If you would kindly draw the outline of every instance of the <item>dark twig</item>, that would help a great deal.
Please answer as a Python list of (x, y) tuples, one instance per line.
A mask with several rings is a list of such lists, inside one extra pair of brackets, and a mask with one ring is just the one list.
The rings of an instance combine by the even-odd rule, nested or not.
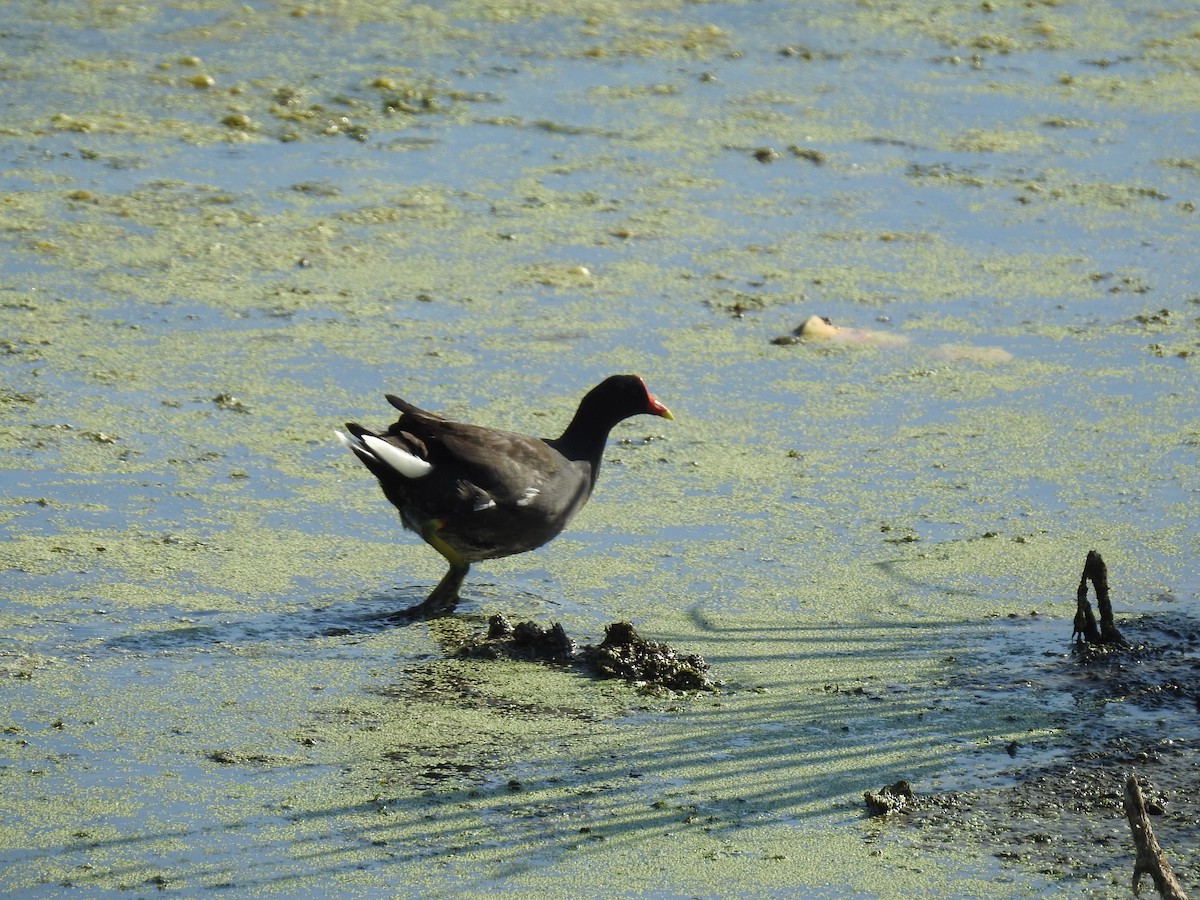
[(1187, 897), (1164, 855), (1153, 833), (1141, 790), (1136, 776), (1131, 774), (1126, 781), (1123, 800), (1125, 812), (1129, 822), (1137, 853), (1134, 868), (1132, 887), (1135, 898), (1139, 893), (1141, 877), (1146, 874), (1150, 875), (1162, 900), (1187, 900)]
[[(1074, 621), (1073, 637), (1078, 636), (1089, 643), (1098, 644), (1126, 644), (1125, 640), (1115, 625), (1107, 580), (1107, 571), (1104, 561), (1097, 551), (1089, 550), (1077, 592), (1077, 610)], [(1099, 628), (1088, 600), (1088, 583), (1089, 579), (1094, 587), (1100, 616)]]

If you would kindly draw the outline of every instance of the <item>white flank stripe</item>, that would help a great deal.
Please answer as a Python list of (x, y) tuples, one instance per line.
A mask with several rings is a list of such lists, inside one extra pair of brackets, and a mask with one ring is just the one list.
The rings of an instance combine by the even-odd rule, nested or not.
[(432, 465), (428, 462), (389, 443), (371, 435), (362, 435), (361, 439), (370, 453), (377, 459), (391, 468), (404, 477), (415, 479), (428, 474), (432, 469)]
[(335, 430), (334, 433), (341, 443), (346, 447), (352, 451), (356, 449), (365, 449), (360, 442), (338, 430)]

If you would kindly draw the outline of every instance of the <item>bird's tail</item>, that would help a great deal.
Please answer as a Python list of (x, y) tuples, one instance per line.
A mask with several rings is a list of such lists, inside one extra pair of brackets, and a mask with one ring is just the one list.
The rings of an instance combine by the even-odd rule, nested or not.
[(409, 452), (396, 444), (353, 423), (347, 423), (348, 434), (335, 430), (335, 434), (341, 443), (354, 453), (370, 470), (378, 476), (383, 472), (409, 479), (415, 479), (427, 475), (433, 468), (431, 463)]

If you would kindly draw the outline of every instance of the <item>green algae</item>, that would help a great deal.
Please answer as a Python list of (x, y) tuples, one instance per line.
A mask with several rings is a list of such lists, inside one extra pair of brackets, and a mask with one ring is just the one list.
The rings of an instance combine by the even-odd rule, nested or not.
[[(538, 894), (773, 892), (796, 889), (889, 896), (1008, 896), (1072, 890), (1016, 869), (998, 877), (985, 852), (868, 845), (859, 826), (861, 792), (898, 778), (934, 782), (959, 757), (986, 764), (1006, 742), (1057, 740), (1055, 711), (999, 697), (986, 713), (954, 687), (967, 658), (987, 647), (987, 617), (1036, 609), (1068, 629), (1080, 554), (1099, 547), (1134, 602), (1193, 586), (1194, 359), (1159, 359), (1146, 346), (1195, 343), (1194, 314), (1133, 322), (1186, 296), (1195, 225), (1179, 206), (1194, 190), (1187, 166), (1103, 172), (1095, 140), (1130, 141), (1125, 109), (1170, 114), (1196, 105), (1190, 45), (1165, 17), (974, 4), (828, 7), (769, 32), (727, 8), (668, 3), (542, 4), (311, 4), (266, 10), (193, 4), (190, 25), (159, 8), (37, 4), (36, 21), (90, 41), (5, 61), (11, 104), (4, 137), (45, 151), (6, 159), (0, 228), (8, 255), (0, 304), (5, 544), (7, 709), (4, 846), (32, 848), (4, 878), (17, 889), (309, 891)], [(383, 390), (482, 423), (553, 435), (600, 374), (640, 370), (678, 419), (617, 428), (596, 497), (565, 536), (537, 553), (476, 567), (464, 612), (548, 610), (576, 633), (628, 616), (645, 635), (702, 653), (731, 688), (718, 699), (658, 701), (538, 666), (441, 660), (451, 622), (382, 630), (370, 618), (418, 600), (443, 571), (329, 433), (344, 420), (387, 421)], [(768, 340), (813, 312), (865, 327), (880, 315), (911, 340), (904, 348), (773, 348)], [(1031, 82), (1071, 112), (1051, 131), (1041, 111), (982, 120), (942, 110), (1030, 94)], [(936, 349), (947, 342), (1002, 343), (1015, 359), (1004, 366), (947, 362)], [(1136, 49), (1154, 79), (1076, 63)], [(758, 161), (755, 148), (803, 143), (826, 159)], [(877, 89), (881, 76), (916, 85), (903, 99)], [(927, 62), (945, 52), (979, 57), (978, 67)], [(1023, 79), (1009, 61), (1070, 76)], [(294, 151), (334, 158), (315, 174)], [(579, 86), (553, 84), (564, 70), (589, 73)], [(229, 177), (257, 151), (271, 162)], [(867, 89), (854, 70), (882, 61)], [(129, 49), (91, 43), (96, 29)], [(1067, 237), (1038, 224), (1062, 216)]]

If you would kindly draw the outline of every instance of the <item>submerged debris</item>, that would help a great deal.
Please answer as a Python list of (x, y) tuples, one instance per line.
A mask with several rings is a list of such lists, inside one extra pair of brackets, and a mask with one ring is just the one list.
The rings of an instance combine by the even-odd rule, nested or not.
[(577, 666), (597, 678), (620, 678), (652, 690), (695, 691), (718, 691), (721, 683), (708, 675), (708, 663), (698, 654), (682, 654), (667, 644), (642, 639), (628, 621), (606, 625), (604, 641), (598, 646), (587, 645), (581, 648), (569, 637), (559, 622), (546, 627), (528, 621), (513, 624), (504, 615), (491, 616), (487, 636), (470, 639), (456, 650), (455, 656), (490, 660), (511, 659)]
[(830, 318), (816, 315), (811, 315), (801, 323), (789, 334), (776, 337), (771, 342), (777, 345), (787, 345), (813, 341), (820, 342), (855, 344), (866, 344), (878, 346), (898, 346), (909, 342), (905, 336), (883, 331), (835, 326)]
[[(894, 348), (909, 344), (908, 336), (889, 331), (835, 325), (829, 317), (810, 315), (789, 333), (772, 338), (770, 343), (780, 346), (803, 344), (822, 345), (849, 345)], [(1000, 347), (963, 344), (944, 344), (932, 350), (932, 355), (939, 360), (951, 363), (971, 363), (983, 365), (1010, 363), (1014, 358), (1013, 354)], [(890, 321), (885, 317), (879, 317), (878, 322), (885, 323)]]
[(933, 351), (933, 355), (940, 359), (952, 362), (958, 362), (988, 364), (1010, 363), (1014, 358), (1012, 353), (999, 347), (991, 346), (979, 346), (959, 344), (943, 344)]
[(253, 752), (247, 752), (225, 749), (208, 750), (202, 755), (209, 760), (224, 765), (264, 765), (273, 766), (294, 764), (296, 760), (290, 756)]
[(226, 392), (222, 392), (211, 398), (212, 402), (220, 409), (242, 413), (248, 413), (249, 409), (240, 399)]

